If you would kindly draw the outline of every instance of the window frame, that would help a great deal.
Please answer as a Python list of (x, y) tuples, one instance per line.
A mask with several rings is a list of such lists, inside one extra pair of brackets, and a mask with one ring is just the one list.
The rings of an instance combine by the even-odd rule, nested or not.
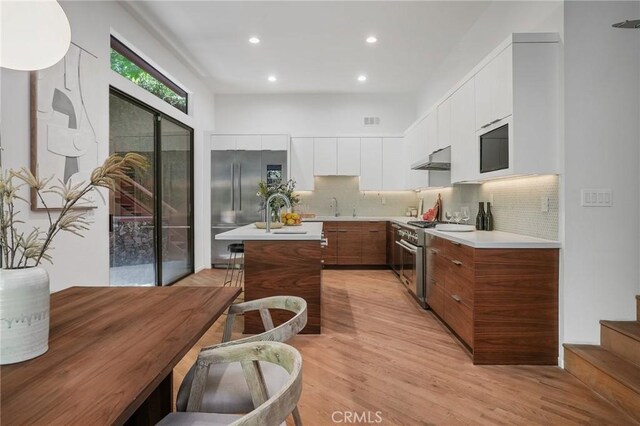
[[(145, 72), (146, 72), (172, 91), (177, 95), (185, 99), (185, 107), (184, 111), (174, 105), (159, 97), (154, 93), (138, 85), (138, 86), (152, 94), (178, 110), (188, 115), (189, 107), (189, 93), (171, 80), (141, 57), (125, 44), (112, 35), (110, 37), (110, 45), (111, 49), (118, 53)], [(111, 68), (115, 72), (119, 75), (119, 73)]]

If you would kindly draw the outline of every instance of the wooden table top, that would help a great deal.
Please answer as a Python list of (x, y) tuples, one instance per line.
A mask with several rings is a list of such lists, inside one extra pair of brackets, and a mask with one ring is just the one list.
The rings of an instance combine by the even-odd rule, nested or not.
[(0, 367), (0, 399), (2, 423), (7, 425), (36, 424), (121, 424), (125, 422), (239, 294), (239, 288), (175, 287), (117, 288), (113, 287), (72, 287), (51, 295), (51, 317), (49, 351), (39, 357), (25, 362)]

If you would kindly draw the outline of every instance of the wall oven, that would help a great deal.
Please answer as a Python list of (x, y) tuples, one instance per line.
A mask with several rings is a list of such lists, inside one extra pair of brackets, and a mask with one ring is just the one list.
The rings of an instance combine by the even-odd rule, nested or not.
[(394, 243), (400, 250), (400, 271), (399, 276), (401, 281), (407, 289), (423, 308), (426, 308), (425, 290), (424, 281), (424, 273), (423, 269), (424, 263), (423, 246), (424, 232), (401, 227), (398, 231), (399, 240)]

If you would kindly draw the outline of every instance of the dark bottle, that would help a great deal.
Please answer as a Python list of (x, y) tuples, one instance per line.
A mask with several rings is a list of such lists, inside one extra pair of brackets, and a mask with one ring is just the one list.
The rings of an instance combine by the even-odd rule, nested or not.
[(491, 206), (490, 202), (487, 202), (487, 211), (484, 218), (484, 230), (488, 231), (492, 231), (494, 227), (493, 217), (491, 211)]
[(485, 213), (484, 212), (484, 202), (479, 202), (479, 206), (478, 213), (476, 219), (476, 229), (479, 230), (483, 230), (484, 228)]

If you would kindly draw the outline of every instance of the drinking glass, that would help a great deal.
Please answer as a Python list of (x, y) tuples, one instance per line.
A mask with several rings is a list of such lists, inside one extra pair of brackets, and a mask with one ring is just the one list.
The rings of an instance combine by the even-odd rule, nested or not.
[(452, 215), (450, 211), (445, 211), (444, 216), (447, 222), (450, 222), (452, 217)]
[(456, 223), (460, 223), (461, 219), (461, 213), (458, 211), (457, 211), (453, 213), (453, 221)]
[(461, 207), (461, 216), (463, 221), (467, 224), (470, 218), (470, 210), (468, 206), (465, 206)]

